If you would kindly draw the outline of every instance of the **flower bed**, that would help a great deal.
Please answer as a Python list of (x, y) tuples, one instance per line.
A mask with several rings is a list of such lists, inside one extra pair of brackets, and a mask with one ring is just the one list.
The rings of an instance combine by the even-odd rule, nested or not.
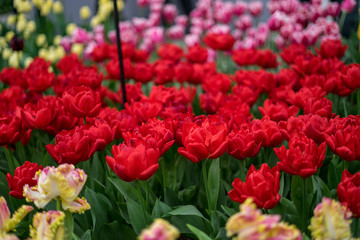
[[(201, 0), (189, 18), (177, 15), (176, 6), (158, 1), (138, 1), (139, 5), (150, 5), (151, 13), (148, 19), (135, 18), (130, 21), (120, 23), (123, 59), (119, 59), (114, 33), (111, 29), (111, 1), (104, 1), (91, 21), (93, 28), (85, 21), (82, 28), (69, 25), (67, 34), (55, 38), (50, 30), (33, 37), (28, 27), (13, 34), (6, 26), (7, 43), (0, 39), (3, 53), (1, 74), (0, 111), (0, 239), (11, 239), (161, 239), (349, 239), (360, 236), (360, 163), (360, 67), (354, 37), (343, 44), (336, 19), (341, 6), (333, 2), (324, 8), (318, 0), (306, 5), (295, 1), (269, 1), (271, 16), (267, 23), (256, 23), (263, 10), (261, 2), (246, 3), (239, 1), (235, 3)], [(33, 1), (39, 12), (39, 29), (53, 20), (41, 14), (45, 5)], [(126, 104), (119, 80), (122, 62), (126, 81)], [(344, 1), (341, 8), (344, 14), (352, 11), (353, 1)], [(53, 3), (55, 17), (62, 13), (61, 4)], [(81, 13), (84, 20), (90, 17), (89, 8), (82, 8)], [(160, 27), (161, 16), (169, 27)], [(65, 29), (59, 22), (54, 28)], [(17, 24), (24, 18), (18, 15)], [(308, 15), (302, 15), (308, 9)]]

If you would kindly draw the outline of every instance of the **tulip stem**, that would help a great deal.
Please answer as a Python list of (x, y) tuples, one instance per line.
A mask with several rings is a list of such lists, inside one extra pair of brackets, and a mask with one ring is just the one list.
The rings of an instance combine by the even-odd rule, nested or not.
[(245, 159), (241, 159), (243, 160), (240, 160), (240, 169), (241, 167), (240, 172), (240, 177), (243, 182), (245, 182), (246, 176), (245, 171), (246, 173), (245, 164)]
[(347, 12), (345, 11), (343, 12), (342, 12), (339, 22), (339, 27), (340, 33), (342, 33), (343, 27), (347, 14)]
[(346, 102), (345, 104), (346, 100), (345, 96), (342, 100), (344, 111), (345, 117), (349, 116), (348, 115), (347, 108), (346, 107)]
[(208, 185), (207, 174), (206, 163), (206, 159), (204, 160), (202, 160), (202, 166), (203, 178), (205, 189), (207, 201), (209, 210), (212, 210), (209, 208), (211, 208), (209, 192)]
[(147, 180), (145, 181), (146, 195), (146, 210), (149, 210), (149, 180)]
[(86, 117), (83, 117), (83, 122), (85, 126), (87, 122), (86, 120)]
[(351, 226), (352, 230), (352, 236), (356, 238), (359, 237), (360, 237), (359, 220), (360, 218), (352, 218), (352, 222)]
[(61, 205), (61, 201), (60, 197), (57, 197), (56, 200), (56, 210), (61, 211), (62, 209)]
[(306, 197), (307, 189), (307, 183), (306, 178), (301, 178), (302, 180), (302, 193), (303, 197), (302, 204), (302, 214), (301, 212), (302, 218), (302, 231), (305, 232), (306, 232), (307, 224), (307, 214), (306, 203), (307, 195)]
[(163, 158), (160, 164), (161, 166), (162, 176), (163, 182), (162, 186), (163, 184), (163, 188), (164, 198), (165, 198), (166, 187), (166, 183), (165, 168), (165, 158)]
[(348, 170), (349, 166), (349, 162), (344, 160), (344, 170)]

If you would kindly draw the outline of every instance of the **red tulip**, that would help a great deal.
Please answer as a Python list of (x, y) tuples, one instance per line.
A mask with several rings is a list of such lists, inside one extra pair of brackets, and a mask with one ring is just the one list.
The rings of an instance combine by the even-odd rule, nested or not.
[(266, 147), (270, 147), (272, 148), (277, 146), (282, 143), (284, 139), (276, 122), (273, 121), (268, 118), (270, 117), (263, 117), (261, 120), (257, 119), (253, 120), (251, 126), (252, 132), (254, 133), (256, 141), (258, 142), (262, 142), (262, 146)]
[(41, 99), (39, 99), (36, 105), (29, 103), (25, 105), (23, 110), (21, 110), (21, 117), (23, 121), (23, 123), (27, 128), (36, 129), (43, 129), (50, 125), (54, 120), (57, 114), (58, 110), (56, 106), (57, 98), (53, 96), (48, 96)]
[(14, 144), (19, 141), (22, 137), (24, 133), (24, 131), (22, 127), (22, 122), (20, 118), (16, 116), (12, 115), (4, 115), (0, 116), (0, 146), (11, 144)]
[(347, 50), (347, 46), (345, 45), (343, 46), (341, 40), (333, 39), (327, 39), (323, 41), (322, 40), (320, 47), (319, 54), (324, 58), (341, 58), (343, 57), (346, 50)]
[(147, 63), (136, 63), (134, 67), (134, 79), (135, 81), (144, 83), (149, 82), (153, 79), (153, 69), (151, 64)]
[(113, 145), (112, 150), (113, 157), (106, 156), (106, 160), (110, 168), (123, 180), (129, 182), (138, 179), (143, 181), (149, 179), (157, 170), (159, 166), (158, 161), (160, 154), (159, 150), (140, 144), (136, 146), (129, 146), (125, 144), (117, 145)]
[(194, 45), (196, 46), (190, 47), (188, 48), (188, 52), (186, 56), (187, 61), (191, 63), (205, 63), (208, 57), (208, 51), (206, 48), (202, 47), (199, 45)]
[(55, 144), (50, 144), (46, 145), (46, 148), (49, 153), (54, 159), (54, 160), (60, 164), (67, 163), (76, 165), (79, 162), (88, 160), (96, 151), (96, 147), (94, 143), (92, 138), (87, 134), (87, 131), (79, 127), (75, 127), (73, 130), (69, 131), (64, 130), (55, 136)]
[(55, 77), (54, 73), (48, 71), (49, 66), (50, 68), (50, 63), (40, 58), (35, 58), (35, 60), (29, 65), (27, 69), (25, 69), (25, 75), (28, 85), (29, 90), (32, 91), (37, 92), (41, 92), (51, 87), (55, 79)]
[(269, 116), (271, 120), (278, 122), (280, 121), (287, 120), (289, 117), (294, 116), (297, 114), (299, 109), (295, 106), (292, 106), (288, 107), (287, 103), (279, 102), (275, 102), (271, 100), (267, 99), (266, 99), (263, 107), (258, 107), (258, 108), (260, 112), (263, 116)]
[(239, 160), (242, 160), (249, 157), (250, 158), (255, 157), (258, 153), (261, 147), (261, 142), (257, 142), (256, 143), (254, 134), (247, 128), (243, 128), (245, 129), (234, 130), (229, 133), (228, 138), (228, 153), (232, 156)]
[(202, 82), (202, 86), (205, 92), (219, 92), (219, 91), (225, 94), (229, 91), (232, 82), (228, 75), (220, 73), (218, 73), (207, 78)]
[(359, 218), (360, 216), (360, 172), (353, 174), (353, 175), (345, 169), (342, 175), (342, 179), (337, 188), (337, 193), (339, 201), (350, 209), (350, 210), (355, 218)]
[(299, 132), (299, 135), (294, 137), (290, 138), (289, 145), (289, 149), (286, 149), (284, 145), (279, 148), (273, 149), (280, 160), (277, 164), (280, 170), (292, 175), (298, 175), (304, 178), (314, 175), (317, 171), (317, 169), (321, 167), (325, 158), (326, 145), (325, 142), (318, 147), (315, 142), (304, 134)]
[(202, 160), (207, 159), (215, 159), (219, 157), (225, 153), (227, 145), (227, 127), (224, 123), (220, 122), (213, 122), (207, 119), (199, 126), (194, 123), (185, 123), (182, 130), (182, 142), (184, 146), (178, 149), (179, 154), (187, 158), (191, 161), (196, 163)]
[(125, 107), (129, 112), (130, 113), (137, 117), (141, 122), (145, 122), (150, 119), (158, 116), (162, 108), (161, 104), (153, 101), (147, 101), (143, 100), (143, 101), (136, 102), (132, 101), (130, 105), (126, 103)]
[(87, 87), (81, 86), (83, 87), (74, 87), (65, 92), (62, 97), (62, 100), (66, 108), (73, 116), (81, 118), (86, 117), (95, 117), (99, 112), (101, 108), (101, 97), (99, 92), (91, 89)]
[(204, 43), (211, 48), (215, 50), (219, 50), (226, 51), (231, 50), (235, 42), (235, 38), (230, 34), (225, 34), (207, 33), (203, 39)]
[(23, 192), (23, 188), (25, 185), (29, 185), (29, 187), (33, 187), (33, 186), (37, 185), (37, 181), (35, 178), (36, 172), (41, 169), (42, 170), (43, 168), (40, 164), (40, 166), (36, 163), (32, 163), (28, 161), (26, 161), (22, 166), (15, 168), (15, 172), (13, 177), (9, 172), (6, 176), (10, 191), (11, 192), (9, 194), (13, 197), (20, 199), (24, 199)]
[(279, 193), (280, 185), (280, 173), (277, 167), (271, 168), (266, 164), (262, 164), (259, 170), (255, 169), (254, 165), (251, 165), (247, 173), (245, 182), (242, 182), (238, 177), (233, 181), (232, 186), (235, 188), (228, 193), (230, 199), (236, 202), (242, 203), (248, 198), (252, 198), (257, 206), (258, 208), (271, 209), (275, 207), (279, 201), (281, 197)]
[(359, 116), (351, 116), (351, 115), (346, 118), (337, 119), (335, 122), (336, 128), (335, 132), (333, 134), (326, 137), (326, 141), (330, 149), (341, 158), (348, 161), (360, 160), (360, 120)]
[(174, 44), (162, 44), (157, 51), (158, 55), (159, 55), (160, 59), (167, 60), (171, 61), (175, 63), (179, 62), (182, 56), (183, 56), (183, 52), (182, 48)]
[(314, 114), (318, 115), (322, 117), (326, 117), (328, 118), (333, 117), (334, 114), (332, 112), (332, 103), (329, 99), (325, 98), (308, 98), (305, 105), (304, 110), (304, 114)]

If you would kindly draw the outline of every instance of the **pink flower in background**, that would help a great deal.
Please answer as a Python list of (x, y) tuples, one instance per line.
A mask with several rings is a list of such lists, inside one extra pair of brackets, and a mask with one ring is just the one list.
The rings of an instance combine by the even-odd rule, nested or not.
[(279, 36), (278, 35), (275, 39), (275, 43), (278, 49), (282, 49), (284, 47), (285, 43), (285, 41), (283, 37)]
[(231, 28), (230, 30), (230, 26), (222, 24), (216, 24), (218, 25), (214, 25), (209, 31), (209, 33), (222, 34), (230, 34)]
[(166, 22), (170, 23), (174, 22), (175, 18), (178, 13), (176, 6), (177, 5), (171, 4), (165, 4), (165, 6), (163, 8), (163, 15)]
[(161, 11), (163, 7), (162, 5), (164, 4), (161, 3), (150, 3), (150, 11), (153, 13), (161, 13)]
[(339, 3), (335, 2), (329, 2), (326, 11), (328, 15), (333, 17), (337, 17), (340, 11), (340, 8)]
[(77, 43), (88, 43), (91, 39), (91, 34), (89, 33), (84, 29), (78, 27), (72, 32), (71, 37), (72, 42)]
[(248, 9), (252, 16), (257, 17), (261, 15), (263, 10), (263, 3), (260, 1), (251, 1), (248, 6)]
[(190, 34), (200, 36), (203, 32), (202, 28), (194, 26), (190, 28)]
[(142, 7), (146, 6), (149, 2), (149, 0), (137, 0), (137, 5)]
[(97, 43), (93, 41), (91, 41), (86, 47), (83, 53), (84, 54), (84, 58), (87, 59), (91, 59), (91, 54), (96, 46), (97, 46)]
[(70, 52), (71, 50), (71, 41), (70, 37), (66, 36), (62, 38), (60, 42), (60, 44), (64, 49), (66, 52)]
[(191, 47), (195, 45), (199, 44), (200, 40), (200, 37), (197, 35), (193, 34), (189, 34), (184, 37), (184, 41), (187, 47)]
[(158, 12), (151, 12), (149, 16), (149, 18), (147, 22), (147, 26), (148, 28), (153, 27), (154, 27), (160, 24), (161, 20), (161, 14)]
[(175, 25), (171, 27), (167, 30), (167, 36), (171, 39), (175, 40), (179, 40), (183, 39), (185, 32), (185, 28), (183, 26), (179, 25)]
[(356, 5), (356, 1), (354, 0), (346, 0), (342, 1), (341, 5), (340, 9), (341, 7), (341, 11), (347, 12), (349, 13), (353, 11)]
[(237, 1), (234, 5), (233, 13), (238, 16), (242, 15), (246, 10), (247, 8), (247, 3), (243, 1)]
[(138, 33), (142, 33), (145, 29), (146, 28), (148, 19), (144, 18), (134, 17), (132, 20), (133, 25), (136, 32)]
[(245, 30), (252, 26), (252, 18), (248, 15), (243, 15), (239, 17), (235, 22), (235, 26), (241, 30)]
[(188, 17), (185, 15), (180, 15), (175, 18), (175, 23), (178, 25), (182, 25), (180, 26), (186, 27), (188, 22)]

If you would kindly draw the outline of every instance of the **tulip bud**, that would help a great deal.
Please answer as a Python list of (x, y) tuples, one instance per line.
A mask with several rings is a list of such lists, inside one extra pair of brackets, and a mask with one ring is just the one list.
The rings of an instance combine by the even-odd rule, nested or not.
[(87, 6), (82, 6), (80, 9), (80, 16), (82, 20), (86, 20), (90, 18), (91, 14), (91, 9)]
[(175, 240), (179, 238), (180, 236), (178, 229), (170, 224), (166, 220), (160, 219), (155, 219), (148, 229), (143, 229), (138, 239), (139, 240)]
[(64, 10), (63, 7), (62, 3), (59, 1), (57, 1), (53, 3), (53, 12), (56, 14), (61, 14), (63, 11)]

